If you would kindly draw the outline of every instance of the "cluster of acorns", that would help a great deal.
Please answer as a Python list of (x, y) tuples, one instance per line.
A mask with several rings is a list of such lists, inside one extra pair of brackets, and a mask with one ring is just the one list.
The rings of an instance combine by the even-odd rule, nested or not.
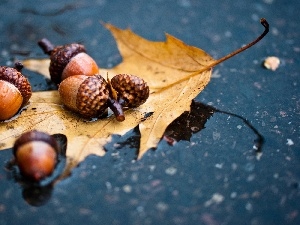
[[(68, 108), (86, 118), (100, 117), (109, 106), (115, 114), (118, 121), (123, 121), (125, 118), (123, 114), (123, 107), (130, 108), (134, 108), (139, 106), (145, 102), (149, 96), (149, 88), (146, 82), (142, 79), (136, 76), (127, 74), (119, 74), (115, 76), (110, 80), (106, 81), (99, 73), (99, 69), (95, 61), (87, 54), (84, 46), (76, 43), (55, 47), (46, 39), (42, 39), (39, 44), (46, 54), (50, 55), (51, 60), (49, 69), (51, 80), (59, 86), (58, 90), (63, 103)], [(14, 69), (4, 66), (0, 67), (0, 93), (2, 101), (0, 108), (0, 120), (5, 120), (9, 119), (17, 113), (29, 100), (31, 96), (31, 86), (27, 79), (21, 74), (22, 64), (17, 63)]]
[[(85, 118), (99, 118), (104, 116), (107, 111), (108, 107), (112, 110), (119, 122), (124, 121), (125, 117), (123, 113), (123, 108), (136, 108), (145, 102), (149, 96), (149, 88), (146, 82), (142, 79), (136, 76), (127, 74), (119, 74), (110, 79), (105, 80), (99, 73), (99, 69), (96, 62), (87, 54), (84, 46), (76, 43), (55, 47), (46, 39), (42, 39), (38, 43), (45, 53), (50, 55), (50, 65), (49, 70), (52, 81), (57, 84), (60, 97), (63, 104), (69, 109), (79, 114)], [(50, 175), (54, 170), (57, 160), (57, 149), (55, 141), (51, 136), (45, 133), (37, 131), (31, 131), (22, 135), (16, 141), (13, 152), (15, 157), (14, 161), (18, 166), (22, 175), (34, 181), (38, 181)], [(27, 104), (32, 94), (31, 86), (28, 80), (21, 72), (23, 65), (20, 63), (16, 63), (14, 68), (3, 66), (0, 67), (0, 96), (2, 103), (0, 106), (0, 120), (7, 120), (11, 118)]]

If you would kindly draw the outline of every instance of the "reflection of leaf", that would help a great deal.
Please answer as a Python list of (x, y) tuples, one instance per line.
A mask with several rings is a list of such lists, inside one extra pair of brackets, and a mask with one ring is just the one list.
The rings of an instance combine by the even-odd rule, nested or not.
[(196, 133), (204, 129), (206, 121), (214, 114), (215, 110), (214, 108), (208, 105), (203, 104), (203, 103), (192, 101), (192, 103), (190, 107), (190, 111), (187, 111), (183, 113), (168, 126), (165, 131), (163, 137), (163, 139), (167, 141), (170, 145), (174, 145), (177, 141), (183, 140), (190, 141), (192, 134)]
[(185, 140), (190, 141), (191, 135), (200, 131), (205, 128), (205, 124), (210, 117), (215, 113), (219, 113), (229, 115), (233, 117), (241, 120), (253, 133), (256, 137), (253, 147), (258, 158), (262, 155), (262, 149), (264, 142), (264, 138), (256, 128), (245, 118), (239, 115), (233, 113), (220, 110), (208, 105), (198, 102), (192, 101), (192, 103), (189, 111), (184, 112), (167, 127), (164, 133), (163, 138), (168, 144), (173, 145), (177, 142), (181, 140)]
[[(206, 66), (216, 61), (203, 51), (197, 48), (189, 46), (168, 34), (165, 42), (153, 42), (143, 39), (129, 30), (122, 30), (108, 24), (104, 25), (112, 32), (124, 61), (110, 70), (100, 69), (101, 74), (105, 76), (107, 71), (110, 77), (119, 73), (127, 73), (134, 74), (146, 80), (150, 88), (150, 96), (146, 103), (138, 108), (129, 110), (125, 112), (126, 120), (118, 123), (113, 116), (100, 120), (87, 122), (65, 109), (61, 104), (57, 91), (51, 91), (34, 93), (26, 110), (22, 112), (20, 116), (13, 120), (4, 122), (0, 124), (1, 139), (0, 144), (3, 148), (11, 147), (16, 137), (27, 130), (36, 129), (50, 133), (61, 133), (67, 135), (68, 139), (67, 155), (69, 169), (75, 166), (89, 154), (105, 155), (103, 147), (110, 139), (112, 134), (122, 135), (138, 125), (141, 133), (140, 147), (138, 159), (149, 149), (156, 147), (168, 125), (184, 112), (189, 111), (191, 102), (209, 82), (211, 74), (211, 69), (206, 69)], [(27, 68), (48, 76), (49, 60), (27, 60), (23, 62)]]

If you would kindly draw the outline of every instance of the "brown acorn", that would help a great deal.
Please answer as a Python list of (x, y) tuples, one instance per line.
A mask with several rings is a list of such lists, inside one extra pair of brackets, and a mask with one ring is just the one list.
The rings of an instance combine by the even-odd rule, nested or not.
[(31, 86), (27, 78), (22, 75), (21, 71), (23, 67), (22, 63), (17, 62), (14, 68), (4, 66), (0, 66), (0, 120), (5, 120), (9, 119), (15, 115), (23, 106), (27, 104), (32, 94)]
[(33, 130), (25, 133), (20, 136), (15, 142), (13, 148), (13, 154), (15, 158), (15, 162), (19, 169), (21, 174), (25, 177), (31, 180), (35, 181), (39, 181), (51, 175), (54, 170), (57, 163), (58, 145), (55, 138), (48, 134), (40, 131)]
[(100, 75), (91, 76), (81, 75), (76, 75), (67, 78), (60, 83), (58, 91), (59, 91), (60, 97), (64, 105), (65, 105), (70, 109), (80, 114), (84, 117), (89, 118), (98, 117), (102, 115), (107, 108), (107, 101), (109, 97), (109, 92), (108, 85), (104, 78)]
[(145, 103), (149, 96), (149, 88), (147, 84), (143, 79), (133, 75), (127, 74), (118, 74), (111, 79), (111, 84), (113, 88), (117, 91), (118, 99), (118, 100), (122, 106), (130, 108), (134, 108), (139, 106), (144, 103)]
[(49, 70), (51, 79), (54, 83), (59, 84), (63, 80), (70, 76), (77, 75), (84, 75), (91, 76), (99, 73), (99, 69), (96, 62), (87, 54), (86, 55), (86, 50), (84, 46), (80, 44), (76, 43), (69, 44), (61, 46), (54, 47), (48, 39), (44, 38), (38, 42), (39, 46), (43, 49), (46, 54), (50, 55), (50, 65)]

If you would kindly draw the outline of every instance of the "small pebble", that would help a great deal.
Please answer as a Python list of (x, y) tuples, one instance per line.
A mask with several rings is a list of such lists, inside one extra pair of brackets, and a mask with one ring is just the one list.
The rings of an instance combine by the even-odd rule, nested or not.
[(164, 211), (168, 210), (169, 207), (166, 203), (162, 202), (158, 202), (156, 206), (156, 208), (160, 211)]
[(263, 66), (264, 64), (264, 67), (270, 70), (274, 71), (278, 68), (280, 63), (280, 59), (279, 58), (274, 56), (269, 56), (271, 57), (267, 57), (265, 60)]

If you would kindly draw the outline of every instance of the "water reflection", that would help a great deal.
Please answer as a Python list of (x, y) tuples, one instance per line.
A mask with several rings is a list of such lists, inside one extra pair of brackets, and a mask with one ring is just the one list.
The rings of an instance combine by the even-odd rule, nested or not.
[(256, 153), (261, 153), (264, 140), (263, 136), (259, 133), (257, 129), (245, 118), (239, 115), (233, 113), (220, 110), (208, 105), (198, 102), (192, 101), (190, 111), (183, 113), (167, 127), (165, 132), (163, 138), (169, 145), (173, 145), (180, 140), (184, 140), (189, 141), (193, 134), (199, 132), (204, 128), (205, 128), (205, 124), (210, 117), (216, 112), (229, 115), (237, 118), (242, 120), (245, 125), (251, 129), (256, 136), (256, 138), (254, 141), (254, 149)]

